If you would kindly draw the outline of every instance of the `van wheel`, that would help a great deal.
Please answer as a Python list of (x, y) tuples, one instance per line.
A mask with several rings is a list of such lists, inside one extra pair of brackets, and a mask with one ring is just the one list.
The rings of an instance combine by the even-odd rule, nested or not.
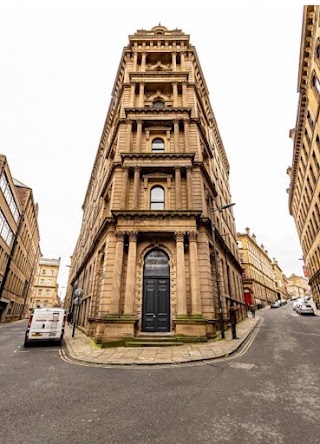
[(25, 339), (24, 343), (24, 347), (29, 347), (29, 344), (27, 340)]

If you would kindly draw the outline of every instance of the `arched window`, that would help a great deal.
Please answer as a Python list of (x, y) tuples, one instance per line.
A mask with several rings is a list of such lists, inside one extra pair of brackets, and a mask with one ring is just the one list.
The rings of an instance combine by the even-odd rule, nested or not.
[(160, 138), (157, 138), (152, 141), (152, 152), (159, 153), (164, 152), (165, 149), (164, 140)]
[(156, 186), (151, 189), (150, 196), (150, 209), (153, 210), (164, 210), (164, 190), (161, 186)]
[(36, 308), (40, 308), (41, 306), (40, 301), (38, 300), (36, 300)]
[(162, 101), (158, 100), (154, 102), (153, 103), (153, 107), (158, 108), (162, 108), (164, 107), (164, 103)]
[(46, 308), (48, 304), (48, 301), (46, 300), (44, 300), (43, 304), (43, 308)]

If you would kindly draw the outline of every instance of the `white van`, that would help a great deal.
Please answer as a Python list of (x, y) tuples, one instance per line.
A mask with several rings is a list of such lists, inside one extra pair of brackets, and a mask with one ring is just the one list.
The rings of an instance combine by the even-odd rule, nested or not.
[(33, 313), (30, 316), (27, 329), (25, 336), (24, 346), (27, 347), (31, 342), (48, 341), (54, 341), (61, 345), (64, 334), (64, 331), (66, 319), (66, 314), (64, 309), (60, 308), (44, 308), (42, 309), (35, 309)]

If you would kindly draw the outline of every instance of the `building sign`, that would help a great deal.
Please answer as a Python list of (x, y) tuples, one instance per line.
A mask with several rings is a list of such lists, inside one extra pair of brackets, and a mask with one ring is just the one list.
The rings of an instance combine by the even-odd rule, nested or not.
[(309, 277), (309, 273), (307, 267), (305, 266), (303, 266), (303, 272), (305, 277)]

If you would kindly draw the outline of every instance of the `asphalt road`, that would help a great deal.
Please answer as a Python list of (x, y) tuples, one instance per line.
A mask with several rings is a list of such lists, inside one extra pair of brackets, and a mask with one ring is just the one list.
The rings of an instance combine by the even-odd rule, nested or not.
[(65, 443), (144, 444), (148, 443), (207, 444), (233, 443), (238, 444), (316, 444), (320, 443), (319, 329), (320, 317), (302, 317), (292, 312), (292, 302), (283, 307), (256, 312), (264, 318), (258, 333), (250, 345), (250, 341), (235, 357), (200, 365), (163, 368), (99, 368), (68, 363), (62, 360), (59, 354), (59, 346), (40, 346), (24, 349), (22, 344), (26, 325), (25, 321), (0, 326), (0, 444), (57, 444)]

